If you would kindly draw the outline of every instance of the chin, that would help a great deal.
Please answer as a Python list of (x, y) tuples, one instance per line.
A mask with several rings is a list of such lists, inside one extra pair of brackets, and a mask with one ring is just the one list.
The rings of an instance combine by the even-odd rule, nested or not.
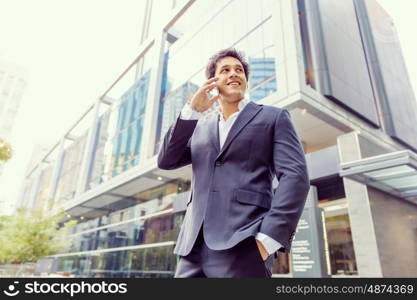
[(244, 98), (244, 94), (242, 93), (230, 93), (225, 95), (224, 95), (226, 99), (227, 102), (231, 102), (231, 103), (239, 101), (243, 99)]

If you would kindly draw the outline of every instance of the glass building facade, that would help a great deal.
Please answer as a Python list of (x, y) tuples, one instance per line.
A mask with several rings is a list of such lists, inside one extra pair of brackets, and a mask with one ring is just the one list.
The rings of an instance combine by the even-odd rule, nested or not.
[[(120, 202), (113, 206), (114, 211), (79, 223), (71, 229), (64, 254), (56, 255), (51, 266), (51, 271), (78, 277), (172, 277), (175, 271), (176, 259), (171, 253), (184, 216), (184, 212), (173, 212), (173, 204), (176, 198), (180, 198), (187, 194), (190, 187), (190, 181), (175, 181), (131, 196), (128, 203), (123, 206)], [(40, 265), (50, 260), (44, 259), (39, 262)]]
[(92, 159), (92, 164), (88, 181), (88, 187), (95, 186), (137, 165), (139, 161), (140, 149), (142, 141), (143, 124), (149, 83), (150, 71), (148, 71), (138, 79), (120, 98), (117, 105), (102, 114), (97, 121), (97, 129), (94, 141), (94, 153)]
[[(273, 277), (290, 277), (364, 276), (417, 275), (417, 265), (408, 264), (399, 257), (390, 261), (385, 258), (393, 256), (391, 245), (397, 244), (397, 234), (386, 236), (382, 230), (383, 220), (400, 219), (398, 227), (392, 226), (393, 233), (403, 232), (410, 237), (403, 245), (403, 254), (414, 253), (413, 231), (417, 227), (412, 216), (417, 210), (411, 198), (400, 201), (390, 194), (340, 175), (339, 168), (343, 163), (403, 149), (415, 150), (406, 135), (399, 143), (384, 124), (390, 113), (376, 89), (386, 83), (376, 75), (379, 67), (373, 64), (371, 45), (363, 46), (374, 39), (364, 31), (379, 22), (375, 16), (370, 24), (364, 22), (372, 12), (360, 0), (344, 1), (346, 15), (328, 1), (276, 0), (227, 0), (165, 1), (147, 0), (146, 8), (141, 17), (144, 23), (138, 56), (89, 111), (87, 125), (81, 129), (71, 130), (45, 159), (28, 174), (22, 193), (22, 204), (33, 203), (32, 208), (47, 203), (66, 209), (67, 219), (79, 220), (68, 237), (68, 245), (61, 253), (40, 260), (37, 264), (50, 266), (48, 272), (80, 277), (173, 277), (178, 258), (172, 253), (186, 209), (192, 174), (190, 166), (171, 171), (158, 170), (156, 156), (169, 126), (175, 121), (184, 105), (206, 80), (204, 72), (207, 61), (218, 50), (232, 46), (244, 52), (251, 69), (246, 97), (254, 102), (288, 109), (306, 155), (312, 188), (309, 199), (317, 204), (317, 218), (301, 245), (309, 245), (309, 250), (295, 245), (291, 254), (280, 253), (273, 263)], [(354, 64), (349, 65), (349, 48), (339, 47), (353, 43)], [(417, 110), (407, 99), (408, 115), (417, 115)], [(353, 75), (359, 69), (361, 81)], [(361, 107), (372, 107), (368, 112), (361, 111)], [(382, 69), (385, 73), (390, 66), (383, 65)], [(365, 104), (358, 107), (359, 97)], [(312, 264), (303, 267), (303, 260)], [(409, 131), (417, 128), (409, 125)]]

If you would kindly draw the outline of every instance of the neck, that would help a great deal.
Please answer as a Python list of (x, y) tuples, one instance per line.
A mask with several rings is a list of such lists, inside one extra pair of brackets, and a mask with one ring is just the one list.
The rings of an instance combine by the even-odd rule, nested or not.
[(222, 114), (225, 121), (230, 117), (230, 115), (238, 111), (238, 106), (241, 100), (242, 102), (243, 98), (237, 101), (229, 101), (222, 98), (219, 98), (220, 102)]

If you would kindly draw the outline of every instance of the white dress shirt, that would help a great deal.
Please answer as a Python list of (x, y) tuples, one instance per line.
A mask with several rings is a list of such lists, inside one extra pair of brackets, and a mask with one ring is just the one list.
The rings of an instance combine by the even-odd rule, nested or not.
[[(238, 115), (250, 101), (247, 99), (242, 99), (238, 104), (238, 111), (230, 115), (228, 119), (225, 121), (219, 105), (217, 108), (217, 111), (221, 116), (218, 123), (219, 135), (220, 149), (222, 148), (229, 132), (235, 121)], [(278, 249), (283, 248), (281, 244), (264, 233), (258, 232), (255, 238), (262, 243), (269, 255), (275, 253)], [(180, 118), (184, 120), (198, 120), (203, 114), (192, 109), (187, 102), (181, 111)]]

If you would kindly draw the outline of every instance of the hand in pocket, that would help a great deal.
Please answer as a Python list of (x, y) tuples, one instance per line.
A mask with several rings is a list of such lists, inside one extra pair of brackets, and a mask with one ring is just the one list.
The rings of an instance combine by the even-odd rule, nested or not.
[(266, 250), (261, 242), (256, 239), (255, 239), (258, 249), (263, 260), (263, 261), (267, 261), (266, 260), (268, 257), (269, 256)]

